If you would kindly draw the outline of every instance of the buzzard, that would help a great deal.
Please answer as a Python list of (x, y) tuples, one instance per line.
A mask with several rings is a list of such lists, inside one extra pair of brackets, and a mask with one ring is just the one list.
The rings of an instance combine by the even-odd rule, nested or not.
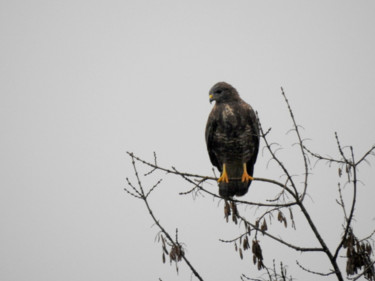
[(219, 170), (221, 174), (218, 180), (219, 190), (219, 194), (224, 197), (242, 196), (246, 194), (253, 179), (254, 165), (256, 161), (259, 147), (259, 128), (257, 118), (252, 107), (241, 99), (236, 89), (229, 84), (224, 82), (218, 82), (209, 90), (209, 102), (216, 101), (208, 118), (206, 126), (205, 135), (208, 153), (212, 164)]

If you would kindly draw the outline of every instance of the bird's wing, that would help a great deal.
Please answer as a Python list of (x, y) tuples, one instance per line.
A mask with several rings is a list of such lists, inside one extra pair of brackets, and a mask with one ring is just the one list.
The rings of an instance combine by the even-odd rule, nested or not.
[(214, 152), (215, 147), (214, 142), (214, 135), (216, 131), (217, 125), (217, 121), (215, 117), (215, 108), (213, 108), (208, 118), (206, 126), (205, 135), (207, 150), (208, 151), (211, 163), (216, 167), (217, 167), (221, 173), (222, 169), (221, 165)]
[(257, 157), (259, 149), (259, 145), (260, 141), (258, 120), (256, 115), (253, 109), (248, 104), (247, 117), (247, 122), (250, 126), (251, 127), (252, 137), (250, 143), (250, 149), (253, 151), (251, 159), (247, 162), (247, 166), (251, 176), (253, 173), (253, 167), (257, 159)]

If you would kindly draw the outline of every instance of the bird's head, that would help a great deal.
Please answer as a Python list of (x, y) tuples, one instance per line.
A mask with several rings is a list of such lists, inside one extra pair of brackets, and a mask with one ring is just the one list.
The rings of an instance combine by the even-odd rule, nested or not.
[(239, 99), (239, 96), (237, 91), (234, 87), (229, 84), (225, 82), (218, 82), (210, 89), (209, 94), (209, 98), (210, 104), (212, 101), (216, 101), (216, 103), (228, 102), (231, 101)]

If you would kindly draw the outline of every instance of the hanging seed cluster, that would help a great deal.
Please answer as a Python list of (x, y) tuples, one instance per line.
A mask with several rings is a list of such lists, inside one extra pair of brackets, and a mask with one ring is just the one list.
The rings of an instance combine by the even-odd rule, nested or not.
[[(181, 245), (177, 243), (178, 244), (172, 244), (168, 243), (163, 235), (160, 235), (160, 239), (162, 242), (162, 252), (163, 250), (162, 257), (162, 262), (165, 263), (166, 261), (166, 256), (169, 256), (170, 260), (170, 263), (172, 263), (172, 261), (177, 263), (177, 262), (181, 261), (181, 260), (184, 255), (184, 251)], [(168, 252), (167, 246), (171, 248), (170, 249)]]
[(278, 216), (277, 218), (279, 222), (284, 223), (285, 228), (287, 228), (287, 221), (285, 217), (281, 211), (278, 212)]
[(258, 240), (254, 239), (252, 242), (252, 247), (253, 259), (253, 263), (258, 265), (257, 266), (258, 270), (260, 270), (264, 268), (262, 252), (262, 250)]
[(260, 270), (264, 268), (262, 251), (259, 241), (255, 239), (252, 242), (252, 247), (250, 247), (249, 238), (250, 237), (246, 234), (234, 243), (235, 251), (239, 253), (240, 258), (243, 259), (243, 252), (252, 248), (253, 258), (253, 263), (258, 265), (257, 266), (258, 270)]
[[(244, 255), (244, 251), (252, 249), (253, 259), (253, 263), (257, 266), (258, 270), (265, 268), (263, 261), (263, 256), (262, 251), (259, 240), (255, 239), (252, 240), (252, 246), (250, 246), (249, 239), (251, 232), (250, 225), (244, 220), (245, 227), (247, 232), (238, 239), (234, 244), (235, 251), (239, 253), (240, 258), (243, 259)], [(235, 202), (231, 202), (225, 201), (224, 210), (224, 216), (227, 222), (229, 222), (229, 218), (232, 217), (232, 221), (236, 224), (238, 223), (239, 213)], [(256, 220), (255, 225), (256, 230), (260, 230), (263, 235), (268, 229), (267, 221), (264, 217), (262, 220)], [(278, 221), (284, 225), (286, 228), (288, 225), (286, 216), (284, 215), (282, 211), (278, 210), (277, 217)], [(290, 219), (292, 223), (292, 227), (295, 229), (294, 219), (291, 208), (289, 208)]]
[[(284, 223), (283, 224), (286, 229), (288, 226), (288, 222), (287, 218), (281, 210), (279, 210), (277, 215), (277, 219), (280, 223)], [(263, 219), (263, 221), (261, 225), (260, 224), (260, 220), (257, 220), (255, 224), (256, 227), (264, 234), (268, 229), (267, 223), (265, 219)], [(293, 216), (292, 210), (293, 209), (289, 208), (289, 212), (291, 224), (293, 229), (297, 229), (296, 228)], [(270, 216), (270, 223), (272, 220), (272, 216)]]
[[(244, 255), (244, 251), (252, 249), (253, 259), (253, 263), (257, 266), (258, 270), (265, 268), (263, 261), (263, 257), (262, 250), (260, 245), (260, 241), (256, 239), (257, 235), (255, 237), (252, 241), (252, 246), (250, 246), (249, 239), (251, 237), (251, 233), (250, 224), (241, 218), (238, 211), (236, 203), (232, 201), (225, 201), (224, 208), (224, 217), (228, 223), (230, 218), (237, 225), (239, 218), (243, 222), (246, 229), (246, 233), (241, 236), (233, 241), (226, 241), (229, 242), (234, 242), (235, 251), (239, 253), (240, 258), (243, 259)], [(268, 229), (267, 220), (263, 217), (255, 221), (255, 232), (260, 231), (263, 235)], [(287, 218), (281, 210), (273, 210), (277, 212), (277, 220), (284, 225), (285, 229), (288, 227), (288, 223)], [(292, 211), (292, 209), (288, 207), (289, 211), (290, 220), (292, 228), (296, 229)], [(270, 215), (270, 222), (273, 217), (274, 216)]]
[(174, 244), (171, 249), (169, 255), (171, 263), (172, 261), (177, 262), (181, 261), (181, 260), (184, 255), (184, 251), (181, 245)]
[(372, 248), (370, 244), (366, 241), (361, 242), (356, 238), (351, 229), (349, 229), (349, 233), (344, 241), (343, 247), (347, 249), (347, 260), (346, 271), (348, 275), (354, 275), (361, 271), (362, 266), (364, 271), (364, 277), (368, 280), (375, 281), (375, 270), (370, 257), (372, 253)]
[(235, 202), (230, 202), (230, 205), (227, 200), (226, 202), (225, 200), (224, 211), (224, 216), (227, 223), (229, 220), (229, 216), (232, 216), (232, 220), (236, 225), (238, 222), (238, 215), (239, 215), (237, 207)]
[[(249, 241), (248, 236), (247, 234), (243, 236), (238, 240), (238, 246), (236, 241), (234, 244), (235, 250), (235, 251), (240, 253), (239, 254), (240, 258), (243, 259), (243, 251), (250, 249)], [(244, 236), (244, 240), (243, 238)]]

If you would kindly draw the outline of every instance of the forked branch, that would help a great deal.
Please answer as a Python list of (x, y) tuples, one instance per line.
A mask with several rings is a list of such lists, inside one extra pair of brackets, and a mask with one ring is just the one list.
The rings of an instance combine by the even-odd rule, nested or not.
[[(264, 269), (268, 276), (268, 280), (293, 280), (286, 278), (286, 269), (281, 262), (280, 274), (276, 274), (275, 262), (273, 268), (265, 266), (259, 240), (264, 236), (295, 251), (302, 252), (319, 252), (327, 256), (333, 269), (327, 273), (322, 273), (309, 269), (297, 262), (298, 266), (303, 270), (311, 274), (326, 276), (335, 274), (339, 281), (344, 281), (342, 271), (338, 264), (339, 253), (343, 248), (347, 249), (347, 276), (354, 276), (350, 280), (357, 280), (363, 276), (368, 280), (375, 281), (374, 261), (371, 260), (372, 249), (367, 239), (359, 240), (354, 234), (353, 223), (357, 201), (358, 166), (367, 161), (367, 157), (375, 155), (375, 146), (373, 146), (356, 162), (354, 155), (354, 149), (350, 146), (350, 155), (346, 154), (347, 148), (342, 146), (336, 132), (335, 137), (339, 155), (338, 159), (328, 157), (312, 151), (304, 145), (303, 137), (283, 88), (281, 88), (282, 95), (287, 106), (292, 122), (292, 129), (296, 134), (296, 143), (299, 147), (298, 157), (302, 156), (304, 175), (302, 185), (298, 184), (291, 172), (282, 161), (269, 138), (270, 128), (265, 133), (259, 121), (260, 136), (264, 143), (264, 148), (269, 152), (271, 160), (276, 161), (286, 179), (285, 183), (271, 179), (255, 177), (254, 181), (264, 182), (279, 188), (277, 195), (265, 202), (254, 202), (230, 198), (223, 198), (206, 188), (206, 183), (210, 181), (217, 182), (217, 177), (179, 171), (176, 167), (168, 168), (159, 165), (155, 152), (153, 162), (142, 159), (131, 152), (126, 152), (131, 159), (137, 184), (136, 186), (127, 178), (128, 188), (124, 188), (128, 194), (143, 201), (152, 219), (162, 233), (163, 251), (167, 252), (164, 236), (171, 248), (169, 255), (172, 260), (177, 262), (183, 260), (198, 279), (203, 280), (200, 275), (187, 258), (180, 242), (172, 237), (160, 223), (154, 214), (147, 199), (157, 188), (163, 180), (158, 180), (147, 192), (143, 187), (141, 177), (138, 172), (136, 163), (140, 163), (151, 169), (143, 176), (148, 176), (157, 172), (176, 175), (185, 180), (189, 185), (189, 191), (179, 193), (185, 195), (194, 192), (207, 194), (216, 199), (225, 200), (224, 209), (226, 220), (231, 212), (233, 222), (242, 224), (244, 229), (239, 236), (221, 242), (232, 243), (242, 245), (239, 249), (240, 255), (243, 259), (242, 250), (250, 249), (249, 237), (254, 233), (252, 248), (254, 263), (257, 263), (259, 270)], [(323, 160), (339, 166), (339, 173), (343, 173), (341, 168), (345, 168), (352, 191), (351, 201), (345, 203), (339, 186), (339, 198), (337, 202), (344, 210), (343, 214), (345, 221), (343, 228), (343, 234), (333, 252), (328, 247), (304, 203), (308, 191), (309, 181), (309, 155), (319, 161)], [(294, 223), (292, 210), (300, 211), (318, 242), (319, 246), (311, 247), (301, 247), (285, 240), (267, 228), (266, 217), (272, 218), (277, 217), (278, 221), (287, 225), (286, 218), (281, 212), (285, 209), (289, 209), (293, 227)], [(244, 216), (239, 214), (236, 204), (248, 207), (255, 207), (262, 212), (256, 222), (252, 223)], [(241, 280), (265, 280), (257, 278), (252, 278), (242, 275)], [(345, 205), (350, 206), (350, 210), (346, 210)], [(263, 222), (260, 226), (260, 219)]]

